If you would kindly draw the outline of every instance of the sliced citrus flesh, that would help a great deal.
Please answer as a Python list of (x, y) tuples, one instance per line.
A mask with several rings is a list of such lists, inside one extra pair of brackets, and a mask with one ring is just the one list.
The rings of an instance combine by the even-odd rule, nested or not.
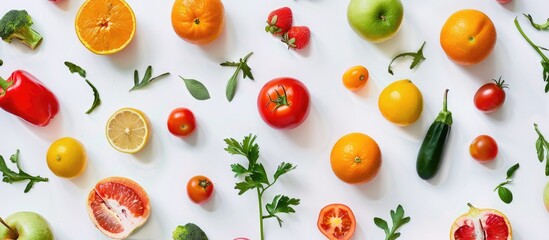
[(224, 23), (224, 7), (221, 0), (176, 0), (173, 5), (171, 15), (171, 20), (173, 28), (177, 35), (188, 42), (201, 45), (209, 43), (216, 39), (219, 36), (223, 29)]
[(88, 195), (87, 208), (89, 216), (96, 227), (105, 235), (114, 239), (125, 239), (133, 232), (147, 221), (151, 210), (150, 201), (144, 189), (137, 183), (130, 179), (122, 177), (109, 177), (98, 182)]
[(511, 225), (506, 216), (502, 213), (493, 209), (480, 209), (476, 208), (470, 204), (468, 204), (470, 208), (469, 212), (457, 218), (453, 223), (450, 234), (450, 240), (512, 240), (512, 230)]
[(347, 183), (352, 184), (364, 183), (369, 181), (375, 177), (378, 173), (382, 164), (380, 147), (372, 138), (365, 134), (359, 133), (351, 133), (340, 138), (334, 145), (331, 152), (330, 159), (331, 168), (336, 176), (341, 180)]
[(351, 209), (347, 206), (343, 204), (331, 204), (326, 206), (320, 211), (317, 223), (319, 229), (328, 239), (333, 240), (346, 240), (350, 239), (353, 235), (356, 227), (356, 221), (353, 213)]
[(123, 0), (86, 0), (78, 11), (75, 22), (75, 27), (78, 38), (87, 49), (96, 54), (112, 54), (120, 51), (128, 45), (134, 37), (136, 28), (136, 20), (133, 11), (127, 3)]
[(107, 138), (112, 147), (119, 151), (126, 153), (135, 153), (141, 150), (147, 143), (150, 136), (150, 125), (148, 119), (144, 113), (136, 109), (128, 108), (122, 108), (114, 113), (107, 122), (106, 127), (106, 132)]

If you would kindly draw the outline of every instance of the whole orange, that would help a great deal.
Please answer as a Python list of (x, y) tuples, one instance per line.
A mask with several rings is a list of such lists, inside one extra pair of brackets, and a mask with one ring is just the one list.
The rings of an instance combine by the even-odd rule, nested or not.
[(369, 71), (363, 66), (358, 65), (352, 67), (345, 71), (342, 77), (342, 79), (344, 86), (348, 89), (352, 91), (356, 91), (364, 87), (368, 80), (369, 76)]
[(495, 26), (491, 20), (487, 15), (480, 11), (472, 9), (465, 9), (456, 12), (449, 17), (443, 26), (440, 35), (440, 42), (443, 49), (447, 56), (456, 63), (463, 65), (470, 65), (479, 63), (489, 56), (495, 45), (497, 37)]
[(374, 178), (379, 171), (382, 162), (380, 149), (377, 143), (372, 138), (365, 134), (359, 133), (351, 133), (340, 138), (335, 144), (332, 149), (330, 159), (332, 169), (335, 175), (341, 180), (350, 184), (355, 184), (367, 182)]
[(224, 23), (224, 6), (220, 0), (176, 0), (172, 8), (171, 19), (173, 28), (177, 35), (190, 43), (202, 45), (202, 44), (206, 44), (216, 39), (222, 31)]

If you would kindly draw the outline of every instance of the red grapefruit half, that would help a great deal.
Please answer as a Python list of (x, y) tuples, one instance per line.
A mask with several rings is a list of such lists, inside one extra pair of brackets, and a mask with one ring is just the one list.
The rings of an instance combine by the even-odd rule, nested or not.
[(151, 208), (149, 199), (143, 188), (137, 183), (130, 179), (122, 177), (110, 177), (102, 180), (97, 183), (94, 189), (91, 190), (88, 196), (87, 208), (89, 216), (96, 227), (105, 235), (114, 239), (124, 239), (147, 221), (150, 214)]
[(469, 212), (457, 218), (453, 223), (450, 234), (450, 240), (512, 240), (512, 230), (511, 225), (506, 216), (502, 213), (493, 209), (479, 209), (470, 204), (467, 204), (470, 208)]

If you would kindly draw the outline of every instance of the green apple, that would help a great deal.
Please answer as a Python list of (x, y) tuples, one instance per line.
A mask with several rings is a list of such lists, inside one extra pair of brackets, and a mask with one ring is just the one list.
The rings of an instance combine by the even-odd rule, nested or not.
[(400, 28), (403, 18), (404, 10), (401, 0), (351, 0), (348, 6), (347, 13), (348, 22), (354, 31), (367, 40), (373, 42), (381, 42), (387, 40), (395, 35)]
[(54, 240), (52, 232), (48, 223), (45, 218), (40, 215), (36, 213), (30, 212), (19, 212), (13, 214), (8, 217), (3, 221), (0, 217), (0, 239), (19, 240)]

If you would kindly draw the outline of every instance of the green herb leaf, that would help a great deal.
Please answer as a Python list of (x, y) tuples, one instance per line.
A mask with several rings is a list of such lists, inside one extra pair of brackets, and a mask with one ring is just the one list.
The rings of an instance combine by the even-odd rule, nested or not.
[(134, 86), (128, 91), (131, 91), (144, 88), (145, 87), (151, 83), (153, 81), (159, 78), (166, 76), (170, 74), (169, 72), (164, 73), (155, 77), (151, 78), (152, 76), (152, 66), (148, 66), (146, 70), (145, 74), (140, 83), (139, 78), (138, 70), (135, 70), (134, 73)]
[(268, 179), (267, 174), (262, 164), (261, 163), (257, 163), (253, 168), (253, 170), (250, 176), (250, 177), (253, 181), (258, 183), (265, 184), (269, 185), (270, 184)]
[(238, 190), (239, 190), (238, 196), (239, 195), (241, 195), (247, 191), (254, 188), (261, 187), (262, 185), (258, 183), (253, 181), (251, 178), (247, 177), (244, 181), (237, 183), (236, 184), (234, 188)]
[(231, 164), (231, 168), (234, 173), (235, 173), (235, 177), (241, 176), (247, 173), (249, 173), (249, 171), (243, 166), (241, 164), (235, 163), (236, 164)]
[(513, 195), (511, 191), (505, 187), (499, 187), (498, 190), (498, 194), (500, 198), (503, 202), (507, 204), (511, 203), (513, 199)]
[(66, 61), (63, 63), (68, 67), (70, 72), (73, 73), (78, 73), (82, 78), (86, 78), (86, 71), (84, 69), (77, 65), (73, 63)]
[[(542, 58), (541, 63), (543, 70), (543, 81), (547, 83), (546, 84), (545, 89), (544, 88), (545, 93), (549, 92), (549, 59), (542, 51), (540, 47), (532, 42), (529, 37), (525, 34), (520, 25), (518, 22), (517, 18), (515, 18), (514, 23), (519, 32), (523, 37), (534, 49), (540, 56)], [(549, 170), (548, 169), (547, 174), (549, 174)]]
[(184, 82), (188, 90), (193, 97), (198, 100), (206, 100), (210, 98), (210, 97), (209, 93), (207, 89), (202, 83), (197, 80), (193, 79), (186, 79), (180, 76), (180, 77)]
[(281, 175), (285, 174), (290, 171), (296, 168), (296, 166), (295, 166), (290, 163), (288, 163), (282, 162), (278, 167), (274, 175), (275, 182)]
[(538, 30), (549, 30), (549, 17), (547, 20), (544, 24), (538, 24), (534, 22), (532, 16), (529, 14), (523, 14), (530, 22), (533, 27)]
[(295, 206), (299, 205), (300, 201), (299, 199), (294, 198), (290, 198), (286, 196), (282, 195), (279, 194), (274, 197), (271, 203), (266, 204), (266, 208), (268, 213), (269, 213), (269, 217), (273, 216), (277, 218), (280, 228), (282, 225), (282, 221), (279, 217), (275, 216), (280, 213), (295, 213), (295, 209), (291, 206)]
[(91, 87), (93, 92), (94, 98), (92, 105), (86, 112), (86, 114), (89, 114), (96, 108), (101, 104), (101, 101), (99, 93), (95, 86), (88, 80), (86, 78), (86, 83)]
[(408, 56), (413, 57), (413, 61), (411, 65), (410, 64), (410, 69), (412, 69), (415, 67), (424, 60), (426, 59), (423, 54), (423, 49), (426, 43), (425, 41), (417, 52), (409, 52), (401, 53), (395, 56), (390, 63), (388, 67), (388, 72), (392, 75), (394, 75), (393, 70), (392, 72), (391, 66), (394, 61), (399, 58)]
[(0, 58), (0, 66), (4, 65), (3, 64), (3, 62)]
[(252, 74), (251, 69), (247, 63), (248, 58), (254, 53), (252, 52), (248, 53), (245, 57), (240, 59), (238, 63), (226, 61), (226, 62), (219, 64), (222, 66), (236, 67), (236, 70), (231, 77), (228, 82), (226, 88), (226, 97), (229, 102), (232, 101), (235, 95), (237, 84), (237, 80), (238, 74), (241, 70), (243, 73), (243, 78), (249, 77), (251, 80), (255, 80)]
[(32, 176), (22, 170), (20, 165), (19, 156), (19, 150), (14, 154), (10, 157), (11, 162), (16, 164), (17, 168), (19, 172), (17, 173), (13, 171), (8, 168), (4, 159), (1, 155), (0, 158), (0, 170), (3, 175), (2, 181), (10, 184), (16, 182), (24, 181), (28, 180), (29, 181), (24, 191), (26, 194), (31, 189), (36, 182), (47, 182), (49, 178), (43, 178), (39, 176)]
[(516, 164), (509, 168), (507, 172), (507, 179), (511, 179), (516, 171), (517, 170), (518, 170), (520, 166), (519, 163), (516, 163)]
[(536, 132), (538, 135), (538, 139), (537, 139), (535, 144), (537, 153), (538, 160), (543, 163), (544, 155), (546, 160), (545, 175), (549, 177), (549, 142), (547, 142), (545, 138), (541, 132), (540, 131), (537, 124), (535, 122), (534, 124), (534, 128)]
[(386, 221), (380, 218), (374, 218), (374, 222), (377, 226), (385, 231), (386, 236), (385, 240), (393, 240), (397, 239), (401, 235), (397, 230), (405, 224), (409, 222), (410, 222), (411, 218), (409, 217), (404, 217), (404, 210), (402, 206), (398, 204), (396, 211), (390, 210), (390, 214), (392, 221), (393, 226), (390, 230), (387, 221)]

